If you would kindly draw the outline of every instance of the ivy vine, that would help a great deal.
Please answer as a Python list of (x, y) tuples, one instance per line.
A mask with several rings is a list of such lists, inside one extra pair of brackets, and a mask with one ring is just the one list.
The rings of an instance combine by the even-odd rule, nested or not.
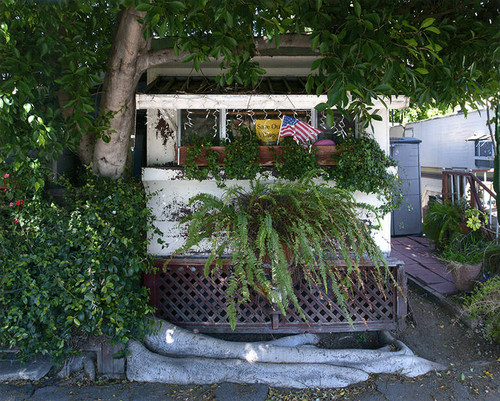
[(403, 198), (401, 188), (402, 183), (398, 176), (390, 172), (388, 168), (396, 166), (396, 162), (382, 150), (373, 137), (369, 136), (364, 136), (359, 138), (347, 138), (338, 146), (341, 152), (335, 157), (337, 165), (332, 168), (328, 169), (328, 178), (335, 180), (337, 186), (353, 191), (357, 190), (368, 194), (373, 193), (377, 193), (384, 204), (380, 208), (381, 212), (386, 213), (396, 209), (401, 205)]
[[(313, 170), (323, 170), (325, 179), (334, 180), (338, 187), (352, 191), (360, 191), (368, 194), (373, 193), (377, 194), (382, 202), (379, 211), (383, 213), (387, 213), (398, 208), (402, 202), (401, 180), (389, 171), (389, 167), (397, 166), (395, 161), (383, 151), (373, 137), (365, 136), (359, 138), (347, 138), (338, 146), (342, 152), (334, 157), (338, 165), (326, 167), (319, 165), (316, 153), (317, 147), (298, 144), (291, 138), (284, 138), (280, 143), (280, 151), (273, 154), (276, 177), (292, 181), (299, 179)], [(215, 151), (210, 149), (211, 143), (201, 141), (194, 143), (187, 151), (185, 170), (187, 179), (205, 180), (212, 176), (219, 184), (225, 179), (254, 179), (261, 167), (259, 163), (259, 140), (249, 131), (241, 133), (235, 140), (226, 142), (224, 166), (219, 166), (219, 154)], [(202, 157), (206, 159), (208, 165), (204, 167), (196, 164), (197, 160)]]
[[(208, 179), (211, 174), (216, 180), (220, 180), (219, 154), (210, 148), (211, 144), (206, 141), (195, 141), (187, 150), (186, 154), (185, 173), (186, 178), (191, 179), (195, 179), (200, 181)], [(206, 167), (198, 165), (196, 161), (203, 157), (207, 163)]]
[(249, 130), (240, 130), (242, 135), (236, 140), (226, 142), (225, 152), (226, 156), (224, 170), (226, 179), (254, 179), (259, 171), (259, 140), (251, 134)]
[(281, 153), (275, 153), (274, 156), (275, 167), (279, 177), (289, 180), (295, 180), (301, 178), (308, 172), (319, 169), (319, 166), (316, 155), (316, 147), (297, 144), (292, 138), (286, 137), (281, 142)]

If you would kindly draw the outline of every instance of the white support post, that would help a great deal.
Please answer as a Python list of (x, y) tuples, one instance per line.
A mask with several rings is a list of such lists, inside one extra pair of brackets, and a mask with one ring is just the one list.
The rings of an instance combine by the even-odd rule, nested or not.
[(313, 108), (312, 110), (311, 108), (311, 125), (316, 128), (318, 128), (318, 117), (317, 110)]
[(223, 108), (219, 110), (219, 137), (221, 141), (221, 143), (224, 143), (226, 138), (227, 138), (226, 131), (227, 113), (227, 109)]

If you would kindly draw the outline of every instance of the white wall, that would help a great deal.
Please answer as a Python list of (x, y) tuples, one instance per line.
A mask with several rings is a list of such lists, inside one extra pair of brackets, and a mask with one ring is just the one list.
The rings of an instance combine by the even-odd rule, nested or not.
[(490, 134), (486, 125), (487, 118), (485, 112), (472, 111), (467, 114), (467, 118), (461, 113), (448, 116), (434, 118), (413, 123), (406, 124), (405, 131), (405, 136), (418, 138), (422, 140), (420, 147), (421, 164), (422, 168), (428, 167), (439, 168), (451, 168), (455, 167), (459, 168), (476, 169), (474, 162), (475, 145), (473, 141), (466, 142), (466, 139), (476, 134)]
[[(218, 187), (215, 180), (194, 181), (184, 179), (182, 170), (178, 169), (152, 168), (143, 168), (143, 182), (148, 193), (156, 193), (148, 206), (152, 208), (155, 218), (155, 224), (163, 233), (162, 239), (169, 244), (163, 248), (157, 241), (157, 237), (152, 238), (148, 249), (148, 253), (159, 256), (169, 256), (185, 243), (186, 233), (186, 227), (178, 224), (190, 209), (188, 205), (190, 198), (199, 193), (205, 192), (220, 196), (224, 190)], [(374, 238), (377, 244), (386, 255), (390, 252), (390, 214), (381, 221), (383, 229), (374, 233)], [(375, 195), (369, 195), (358, 192), (354, 194), (357, 201), (376, 205), (380, 204)], [(228, 180), (224, 182), (229, 187), (238, 186), (249, 188), (249, 180)], [(192, 254), (207, 254), (211, 251), (208, 246), (204, 248), (193, 250)], [(335, 185), (331, 181), (329, 185)]]

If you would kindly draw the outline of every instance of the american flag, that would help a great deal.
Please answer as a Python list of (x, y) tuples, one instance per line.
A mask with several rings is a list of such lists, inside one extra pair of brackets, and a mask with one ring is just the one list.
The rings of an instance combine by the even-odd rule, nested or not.
[(310, 125), (294, 118), (289, 116), (284, 116), (279, 133), (279, 137), (292, 136), (297, 143), (306, 141), (314, 139), (318, 134), (322, 132), (321, 130), (317, 129)]

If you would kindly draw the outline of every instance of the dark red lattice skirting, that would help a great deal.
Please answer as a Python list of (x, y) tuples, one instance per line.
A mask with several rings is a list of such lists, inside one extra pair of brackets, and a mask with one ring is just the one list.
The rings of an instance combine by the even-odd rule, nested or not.
[[(293, 306), (288, 309), (285, 316), (273, 309), (266, 299), (256, 293), (251, 294), (251, 302), (241, 302), (238, 307), (238, 318), (235, 333), (269, 333), (332, 332), (390, 330), (403, 328), (407, 310), (405, 297), (406, 293), (406, 282), (402, 264), (395, 261), (389, 261), (389, 265), (401, 291), (397, 290), (391, 280), (382, 286), (382, 291), (376, 283), (373, 273), (373, 265), (364, 265), (362, 269), (364, 289), (354, 289), (347, 307), (353, 321), (352, 326), (330, 292), (326, 293), (320, 286), (311, 288), (303, 281), (299, 281), (295, 287), (301, 307), (307, 318), (306, 323)], [(150, 290), (152, 304), (156, 309), (156, 316), (179, 326), (204, 332), (233, 332), (230, 328), (225, 310), (227, 281), (227, 274), (223, 269), (216, 272), (213, 277), (206, 278), (203, 274), (204, 259), (196, 258), (173, 259), (164, 269), (164, 260), (156, 260), (157, 272), (145, 276), (144, 283)]]

